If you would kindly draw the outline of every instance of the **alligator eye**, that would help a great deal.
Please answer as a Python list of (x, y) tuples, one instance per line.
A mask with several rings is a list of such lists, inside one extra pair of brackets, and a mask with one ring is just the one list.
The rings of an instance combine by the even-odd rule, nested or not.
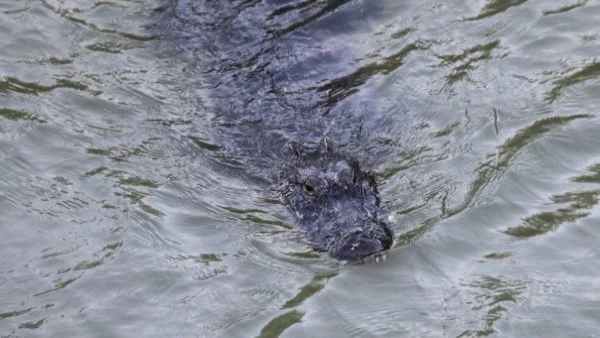
[(356, 184), (357, 182), (357, 177), (355, 171), (352, 171), (352, 180), (353, 184)]
[(312, 194), (314, 193), (314, 187), (309, 184), (305, 183), (304, 182), (303, 187), (304, 189), (307, 193)]

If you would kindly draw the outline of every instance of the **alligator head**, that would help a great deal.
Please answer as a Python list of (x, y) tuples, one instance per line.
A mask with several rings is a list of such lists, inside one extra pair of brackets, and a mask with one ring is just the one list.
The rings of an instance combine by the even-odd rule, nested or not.
[(294, 158), (284, 169), (280, 178), (280, 191), (284, 200), (294, 215), (300, 229), (305, 232), (307, 238), (316, 249), (328, 252), (331, 257), (344, 260), (358, 260), (391, 248), (394, 233), (380, 217), (380, 209), (375, 180), (371, 175), (361, 170), (356, 160), (328, 150), (327, 145), (324, 150), (307, 153), (300, 153), (296, 149)]

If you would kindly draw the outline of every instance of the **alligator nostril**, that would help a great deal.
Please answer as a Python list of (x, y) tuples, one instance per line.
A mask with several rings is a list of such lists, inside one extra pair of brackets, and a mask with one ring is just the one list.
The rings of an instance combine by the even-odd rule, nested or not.
[(385, 250), (389, 249), (390, 245), (389, 246), (388, 241), (383, 241), (379, 240), (381, 247)]
[(379, 243), (380, 242), (383, 249), (386, 250), (390, 249), (391, 245), (392, 245), (393, 241), (391, 238), (387, 238), (383, 240), (379, 239)]

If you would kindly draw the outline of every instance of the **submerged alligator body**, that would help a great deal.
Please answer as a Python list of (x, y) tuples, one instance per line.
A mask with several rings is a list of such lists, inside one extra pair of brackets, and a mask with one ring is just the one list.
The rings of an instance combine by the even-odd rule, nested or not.
[[(210, 136), (225, 151), (240, 162), (253, 174), (267, 178), (277, 185), (282, 199), (295, 218), (297, 224), (313, 247), (337, 259), (356, 260), (390, 249), (393, 241), (393, 232), (381, 218), (380, 205), (376, 183), (372, 175), (362, 170), (354, 156), (344, 155), (350, 151), (333, 151), (326, 135), (357, 139), (349, 128), (336, 129), (337, 135), (329, 132), (334, 118), (347, 122), (351, 119), (343, 114), (329, 114), (336, 102), (330, 100), (331, 95), (323, 97), (325, 89), (332, 91), (331, 86), (315, 87), (315, 83), (322, 82), (323, 76), (317, 69), (327, 69), (329, 60), (306, 52), (314, 49), (316, 42), (309, 41), (319, 33), (294, 33), (294, 27), (301, 27), (315, 20), (313, 12), (325, 17), (344, 2), (334, 1), (315, 2), (308, 8), (274, 4), (267, 0), (237, 1), (204, 1), (180, 0), (171, 2), (159, 9), (167, 33), (162, 35), (177, 48), (199, 60), (203, 81), (199, 86), (207, 87), (212, 105), (207, 108), (215, 113), (214, 124), (218, 126), (218, 136)], [(345, 140), (341, 143), (348, 149), (351, 142)], [(291, 14), (293, 19), (286, 19), (284, 14)], [(285, 24), (289, 29), (280, 29)]]

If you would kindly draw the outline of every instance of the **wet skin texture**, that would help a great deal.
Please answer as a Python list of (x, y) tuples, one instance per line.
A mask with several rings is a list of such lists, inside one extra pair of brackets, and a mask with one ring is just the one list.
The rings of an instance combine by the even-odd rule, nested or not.
[(391, 248), (393, 240), (393, 232), (384, 221), (380, 219), (380, 209), (376, 183), (371, 175), (361, 170), (357, 161), (351, 158), (335, 152), (321, 150), (306, 154), (295, 153), (294, 159), (283, 170), (280, 180), (280, 191), (284, 201), (288, 205), (295, 217), (298, 225), (306, 234), (307, 238), (316, 249), (327, 252), (331, 257), (344, 260), (358, 260)]
[[(334, 62), (326, 52), (318, 53), (319, 30), (312, 31), (311, 36), (305, 36), (306, 32), (280, 31), (281, 27), (295, 27), (295, 20), (305, 20), (306, 26), (315, 18), (312, 11), (305, 11), (303, 5), (298, 8), (299, 17), (283, 15), (295, 11), (293, 6), (267, 1), (229, 1), (165, 0), (165, 5), (158, 9), (151, 29), (171, 45), (173, 50), (182, 51), (201, 61), (198, 70), (200, 87), (207, 88), (203, 95), (216, 116), (209, 118), (214, 127), (214, 135), (200, 135), (201, 140), (207, 138), (220, 148), (223, 156), (233, 158), (243, 165), (248, 176), (255, 178), (266, 185), (276, 184), (284, 202), (295, 216), (297, 226), (303, 231), (314, 248), (326, 252), (332, 257), (345, 260), (358, 260), (391, 248), (394, 233), (381, 218), (376, 183), (371, 175), (361, 170), (356, 159), (364, 156), (355, 151), (360, 146), (350, 140), (359, 140), (351, 125), (328, 132), (335, 118), (328, 113), (335, 103), (321, 86), (335, 75), (311, 72), (327, 62)], [(322, 16), (344, 3), (331, 0), (314, 3), (315, 8), (323, 6)], [(345, 146), (344, 151), (333, 150), (328, 141), (322, 143), (324, 135), (332, 135)], [(348, 92), (344, 85), (355, 81), (333, 81), (343, 86), (338, 89), (326, 87), (333, 92)], [(353, 120), (350, 113), (337, 118), (346, 122)], [(301, 142), (302, 147), (289, 146)], [(306, 43), (314, 38), (315, 43)]]

